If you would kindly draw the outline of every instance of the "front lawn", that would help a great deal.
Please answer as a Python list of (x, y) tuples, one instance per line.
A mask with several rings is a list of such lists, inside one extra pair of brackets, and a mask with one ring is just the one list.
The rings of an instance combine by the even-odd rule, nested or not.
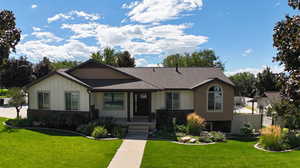
[(183, 168), (181, 167), (188, 168), (257, 168), (261, 167), (266, 168), (291, 168), (300, 167), (300, 151), (295, 151), (287, 153), (271, 153), (267, 152), (259, 151), (252, 146), (256, 143), (254, 140), (229, 140), (225, 143), (220, 143), (211, 145), (199, 146), (192, 146), (176, 144), (168, 141), (151, 140), (147, 142), (142, 164), (142, 168)]
[(92, 140), (71, 134), (62, 133), (50, 131), (36, 131), (21, 129), (9, 129), (4, 127), (2, 123), (5, 119), (0, 117), (0, 167), (11, 168), (21, 167), (24, 168), (44, 168), (48, 167), (55, 168), (64, 168), (68, 167), (81, 168), (103, 168), (108, 166), (108, 165), (121, 143), (121, 140), (101, 141)]

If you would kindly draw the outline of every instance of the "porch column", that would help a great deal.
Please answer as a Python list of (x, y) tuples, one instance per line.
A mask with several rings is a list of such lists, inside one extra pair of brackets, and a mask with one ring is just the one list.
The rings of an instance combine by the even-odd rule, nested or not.
[(130, 92), (127, 92), (127, 121), (130, 122)]

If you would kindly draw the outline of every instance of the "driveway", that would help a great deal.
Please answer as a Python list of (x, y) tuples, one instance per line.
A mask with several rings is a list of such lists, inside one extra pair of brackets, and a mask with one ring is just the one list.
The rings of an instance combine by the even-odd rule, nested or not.
[[(16, 118), (17, 115), (16, 110), (14, 107), (0, 107), (0, 117), (9, 118)], [(28, 106), (23, 106), (20, 112), (20, 116), (23, 118), (26, 118), (27, 116), (27, 110)]]

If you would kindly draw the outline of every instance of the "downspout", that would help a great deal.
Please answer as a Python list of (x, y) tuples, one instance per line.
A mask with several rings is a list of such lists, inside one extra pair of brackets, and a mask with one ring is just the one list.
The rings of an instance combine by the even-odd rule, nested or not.
[(89, 95), (89, 108), (88, 106), (89, 110), (89, 120), (91, 121), (92, 120), (92, 116), (91, 105), (91, 92), (92, 94), (91, 89), (87, 89), (87, 91)]

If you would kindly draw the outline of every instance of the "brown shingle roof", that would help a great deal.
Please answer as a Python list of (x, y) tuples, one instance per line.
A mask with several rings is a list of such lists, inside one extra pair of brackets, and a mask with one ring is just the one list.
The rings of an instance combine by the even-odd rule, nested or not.
[(168, 68), (162, 67), (158, 68), (142, 67), (140, 68), (115, 68), (121, 71), (125, 72), (145, 81), (150, 83), (161, 88), (168, 89), (193, 89), (193, 88), (209, 82), (214, 79), (218, 79), (233, 86), (234, 85), (224, 74), (220, 69), (216, 68), (193, 67), (189, 68), (178, 68), (178, 73), (175, 68)]

